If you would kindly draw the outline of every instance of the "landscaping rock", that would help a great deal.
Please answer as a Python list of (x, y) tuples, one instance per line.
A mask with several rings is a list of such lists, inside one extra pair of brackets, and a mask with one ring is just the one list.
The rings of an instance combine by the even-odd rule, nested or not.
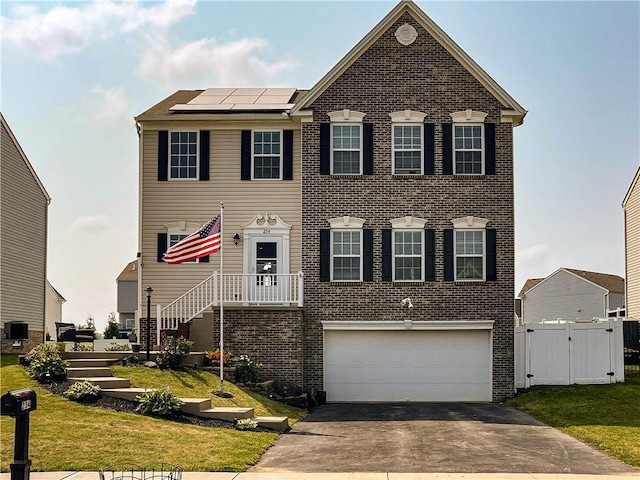
[(142, 365), (148, 368), (157, 368), (157, 363), (153, 361), (145, 361)]

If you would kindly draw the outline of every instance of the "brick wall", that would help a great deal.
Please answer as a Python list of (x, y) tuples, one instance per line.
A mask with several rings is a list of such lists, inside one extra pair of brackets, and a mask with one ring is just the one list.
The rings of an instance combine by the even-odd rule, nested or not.
[(14, 340), (8, 340), (5, 338), (4, 329), (0, 329), (1, 343), (1, 352), (4, 354), (25, 354), (37, 345), (44, 342), (44, 332), (42, 331), (33, 330), (29, 329), (28, 334), (28, 340), (21, 340), (21, 346), (15, 348), (13, 345)]
[[(253, 360), (263, 364), (263, 377), (289, 381), (299, 385), (303, 385), (303, 313), (301, 309), (224, 309), (224, 350), (237, 354), (248, 354)], [(220, 324), (219, 319), (219, 309), (214, 312), (214, 344), (219, 345)]]
[[(494, 320), (493, 397), (496, 402), (513, 394), (513, 296), (514, 274), (514, 211), (512, 125), (500, 122), (501, 104), (409, 15), (405, 14), (387, 31), (313, 103), (314, 122), (302, 124), (303, 197), (302, 201), (303, 267), (305, 274), (304, 370), (306, 387), (322, 388), (323, 342), (321, 320), (401, 320), (407, 312), (399, 306), (399, 299), (409, 296), (414, 305), (411, 315), (414, 320)], [(319, 282), (319, 229), (329, 227), (328, 218), (348, 215), (366, 219), (365, 228), (374, 228), (374, 282), (342, 284)], [(427, 219), (427, 227), (436, 230), (436, 281), (416, 284), (381, 282), (381, 229), (391, 228), (390, 219), (406, 215)], [(326, 113), (346, 108), (365, 113), (365, 122), (374, 123), (374, 176), (335, 177), (319, 174), (319, 123), (330, 121)], [(497, 281), (468, 284), (443, 281), (443, 229), (452, 228), (451, 219), (469, 215), (489, 219), (488, 227), (497, 229)], [(487, 113), (486, 122), (496, 124), (496, 175), (462, 176), (443, 175), (441, 123), (451, 123), (450, 113), (470, 109)], [(391, 175), (391, 120), (388, 113), (407, 109), (426, 113), (425, 123), (434, 123), (436, 144), (435, 175), (416, 177), (395, 177)], [(405, 46), (397, 42), (393, 33), (404, 23), (412, 24), (419, 34), (414, 44)]]

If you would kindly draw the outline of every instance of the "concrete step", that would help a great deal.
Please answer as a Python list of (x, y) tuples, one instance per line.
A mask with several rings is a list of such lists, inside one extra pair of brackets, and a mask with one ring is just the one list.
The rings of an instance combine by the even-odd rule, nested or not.
[(130, 380), (125, 378), (113, 377), (68, 377), (69, 382), (87, 381), (96, 385), (100, 386), (101, 389), (130, 388)]
[(254, 416), (254, 412), (253, 408), (234, 407), (211, 407), (211, 398), (180, 398), (184, 403), (181, 410), (187, 413), (205, 418), (210, 418), (228, 421), (231, 422), (235, 419), (246, 418), (251, 418)]
[(146, 392), (151, 392), (156, 389), (134, 388), (101, 388), (101, 394), (108, 397), (118, 398), (120, 399), (132, 401), (137, 401), (137, 397), (141, 395)]
[(117, 361), (117, 359), (106, 359), (71, 359), (67, 360), (71, 368), (97, 367), (107, 367), (111, 365)]
[(182, 398), (181, 396), (180, 400), (184, 402), (184, 404), (181, 409), (186, 413), (197, 415), (202, 411), (211, 408), (211, 398)]
[(67, 376), (70, 377), (109, 377), (113, 375), (109, 367), (70, 367), (66, 368)]
[(115, 361), (119, 360), (125, 357), (133, 355), (132, 352), (122, 351), (70, 351), (66, 352), (61, 352), (61, 357), (66, 360), (79, 359), (85, 360), (88, 359), (109, 359)]
[(289, 418), (285, 416), (281, 417), (273, 417), (262, 416), (258, 417), (254, 417), (253, 420), (257, 422), (259, 426), (273, 430), (280, 431), (284, 431), (289, 428), (288, 419)]

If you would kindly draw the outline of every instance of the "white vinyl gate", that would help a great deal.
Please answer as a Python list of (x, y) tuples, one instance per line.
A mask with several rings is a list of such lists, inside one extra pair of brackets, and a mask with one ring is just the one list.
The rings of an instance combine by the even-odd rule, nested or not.
[(596, 322), (580, 323), (576, 322), (528, 324), (515, 328), (516, 388), (526, 388), (536, 385), (601, 384), (624, 382), (623, 330), (621, 321), (604, 319)]

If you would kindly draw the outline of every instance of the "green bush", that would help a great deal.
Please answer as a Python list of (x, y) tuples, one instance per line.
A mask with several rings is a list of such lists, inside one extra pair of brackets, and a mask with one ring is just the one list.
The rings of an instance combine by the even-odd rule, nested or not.
[(62, 359), (56, 350), (56, 353), (34, 358), (29, 364), (28, 370), (31, 377), (39, 381), (62, 379), (66, 378), (66, 368), (70, 365), (66, 361)]
[(166, 336), (162, 342), (161, 349), (156, 358), (156, 362), (159, 368), (175, 370), (179, 370), (182, 369), (183, 364), (187, 357), (194, 342), (188, 340), (183, 337), (175, 338), (171, 336)]
[(243, 418), (245, 419), (240, 419), (235, 422), (235, 427), (237, 430), (246, 431), (254, 431), (258, 428), (258, 423), (252, 419), (250, 418)]
[(167, 387), (163, 390), (155, 390), (143, 393), (143, 394), (137, 397), (139, 404), (136, 408), (136, 411), (145, 415), (158, 416), (166, 416), (180, 410), (184, 402), (181, 400), (174, 394), (170, 392), (169, 387)]
[(247, 355), (239, 355), (232, 360), (236, 368), (236, 380), (241, 383), (255, 383), (261, 381), (262, 377), (261, 368), (262, 370), (262, 364), (254, 361)]
[(73, 347), (73, 351), (93, 351), (93, 344), (77, 342), (75, 342)]
[(63, 395), (69, 399), (81, 402), (89, 402), (94, 401), (98, 398), (101, 388), (87, 381), (80, 382), (75, 382), (70, 388), (65, 391)]
[(25, 361), (28, 365), (34, 360), (38, 358), (43, 358), (52, 355), (59, 355), (59, 350), (57, 344), (49, 344), (43, 343), (37, 345), (25, 355)]

